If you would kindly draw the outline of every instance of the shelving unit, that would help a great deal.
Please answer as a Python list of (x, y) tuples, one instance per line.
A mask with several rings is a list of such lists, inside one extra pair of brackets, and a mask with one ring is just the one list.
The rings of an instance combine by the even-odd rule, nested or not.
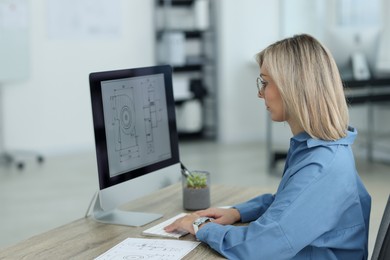
[(177, 122), (179, 137), (184, 138), (188, 137), (205, 138), (211, 138), (213, 139), (217, 137), (217, 79), (216, 52), (215, 7), (215, 2), (208, 0), (155, 0), (155, 8), (156, 60), (158, 64), (170, 64), (173, 68), (173, 81), (176, 106)]

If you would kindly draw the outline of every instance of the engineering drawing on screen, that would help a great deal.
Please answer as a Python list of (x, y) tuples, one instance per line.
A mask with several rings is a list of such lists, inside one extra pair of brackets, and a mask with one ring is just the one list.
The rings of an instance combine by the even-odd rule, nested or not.
[[(117, 130), (116, 145), (115, 149), (119, 154), (121, 162), (135, 157), (139, 157), (139, 148), (135, 126), (136, 120), (134, 101), (133, 88), (131, 86), (129, 90), (125, 88), (115, 89), (116, 96), (110, 96), (113, 112), (112, 124)], [(153, 128), (157, 128), (158, 124), (161, 120), (162, 109), (160, 104), (160, 100), (155, 100), (155, 92), (153, 84), (149, 84), (144, 90), (143, 101), (143, 105), (144, 115), (143, 119), (145, 124), (145, 133), (147, 153), (154, 153), (154, 147)], [(121, 91), (125, 93), (130, 93), (130, 95), (121, 93)]]
[(149, 163), (159, 161), (170, 158), (171, 154), (169, 142), (169, 132), (165, 99), (164, 79), (162, 74), (158, 74), (152, 76), (108, 81), (102, 82), (102, 94), (106, 131), (110, 176), (114, 176), (129, 170), (141, 167)]
[(113, 111), (112, 116), (112, 123), (113, 127), (117, 129), (115, 132), (116, 133), (115, 142), (115, 151), (119, 152), (120, 162), (136, 157), (139, 157), (139, 148), (136, 134), (135, 123), (135, 109), (133, 99), (134, 99), (133, 95), (129, 96), (128, 94), (120, 94), (121, 88), (115, 91), (120, 93), (117, 94), (119, 95), (111, 96), (110, 99)]

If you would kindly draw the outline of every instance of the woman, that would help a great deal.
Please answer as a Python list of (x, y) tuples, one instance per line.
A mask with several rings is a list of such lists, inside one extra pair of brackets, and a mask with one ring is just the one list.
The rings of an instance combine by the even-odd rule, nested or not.
[[(371, 199), (357, 173), (351, 146), (357, 135), (356, 129), (348, 126), (348, 110), (338, 69), (329, 51), (310, 35), (298, 35), (276, 42), (257, 54), (257, 59), (260, 69), (260, 75), (257, 80), (259, 98), (263, 99), (273, 121), (288, 123), (292, 133), (283, 176), (275, 195), (265, 194), (229, 209), (213, 208), (187, 215), (165, 228), (169, 232), (181, 229), (188, 231), (229, 259), (366, 259), (368, 254), (367, 249), (369, 220)], [(232, 226), (237, 222), (248, 222), (249, 226)]]

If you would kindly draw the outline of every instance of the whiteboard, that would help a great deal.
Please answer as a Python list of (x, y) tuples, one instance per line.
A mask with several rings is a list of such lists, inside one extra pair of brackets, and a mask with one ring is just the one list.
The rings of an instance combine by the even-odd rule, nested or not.
[(28, 5), (27, 0), (0, 0), (0, 82), (4, 83), (5, 82), (15, 80), (19, 80), (27, 78), (29, 74), (29, 50)]

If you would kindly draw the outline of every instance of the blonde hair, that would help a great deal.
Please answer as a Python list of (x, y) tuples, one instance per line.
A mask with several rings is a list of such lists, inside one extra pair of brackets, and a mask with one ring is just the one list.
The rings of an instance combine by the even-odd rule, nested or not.
[(325, 140), (335, 140), (345, 137), (349, 119), (348, 108), (345, 97), (342, 81), (336, 64), (331, 54), (321, 43), (311, 36), (306, 34), (302, 34), (276, 42), (265, 49), (255, 56), (260, 67), (264, 66), (277, 86), (284, 104), (285, 110), (290, 117), (294, 117), (306, 133), (307, 132), (313, 138)]

